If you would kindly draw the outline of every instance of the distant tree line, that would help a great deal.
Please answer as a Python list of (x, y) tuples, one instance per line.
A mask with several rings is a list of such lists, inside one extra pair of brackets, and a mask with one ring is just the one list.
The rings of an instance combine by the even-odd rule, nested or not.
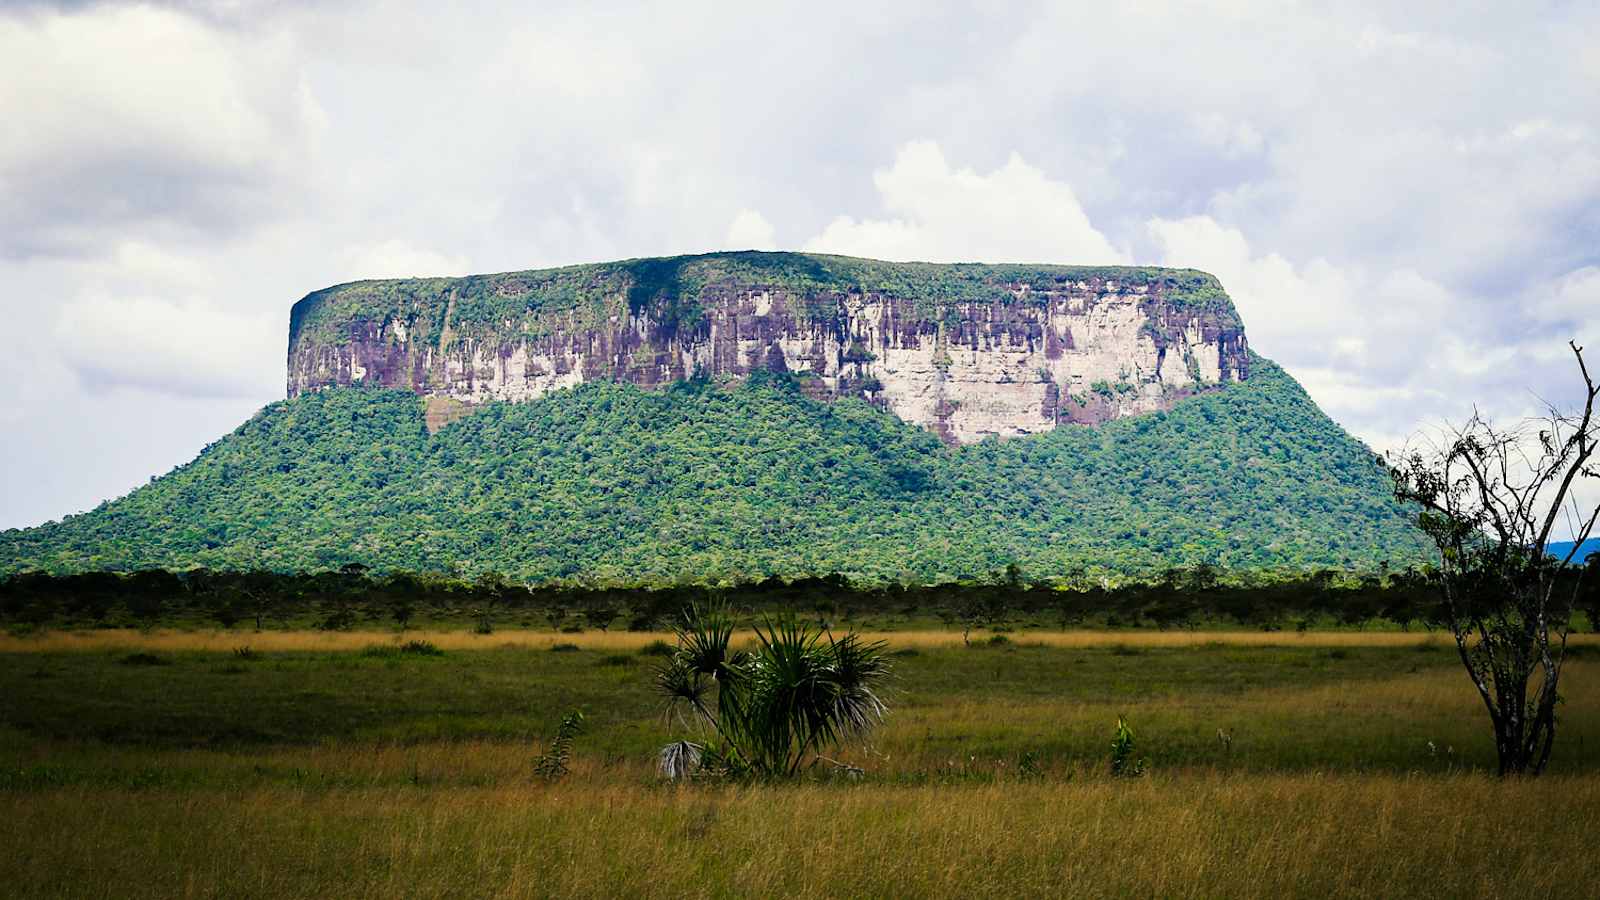
[[(525, 585), (492, 574), (469, 580), (402, 572), (376, 574), (357, 564), (336, 571), (313, 573), (193, 570), (71, 574), (21, 573), (0, 580), (0, 622), (9, 628), (143, 626), (169, 624), (256, 628), (307, 628), (406, 627), (424, 622), (466, 622), (486, 631), (498, 626), (648, 630), (669, 627), (690, 604), (714, 600), (750, 617), (787, 609), (826, 623), (887, 616), (930, 617), (965, 631), (1025, 624), (1054, 628), (1113, 627), (1195, 628), (1228, 624), (1266, 629), (1349, 626), (1380, 619), (1406, 627), (1441, 622), (1440, 594), (1433, 570), (1422, 568), (1354, 577), (1328, 570), (1297, 574), (1236, 576), (1203, 566), (1169, 570), (1153, 581), (1112, 585), (1075, 575), (1049, 582), (1030, 582), (1013, 566), (983, 582), (862, 586), (840, 575), (792, 580), (774, 578), (722, 587), (687, 584), (624, 587), (577, 584)], [(1592, 624), (1600, 619), (1600, 556), (1590, 559), (1580, 606)], [(1560, 577), (1577, 580), (1581, 573), (1575, 566)]]

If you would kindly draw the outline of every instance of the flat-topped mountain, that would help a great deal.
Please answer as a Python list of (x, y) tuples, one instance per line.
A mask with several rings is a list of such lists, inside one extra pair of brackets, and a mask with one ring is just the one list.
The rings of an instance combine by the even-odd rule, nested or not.
[(294, 305), (288, 359), (288, 394), (358, 382), (411, 390), (430, 399), (435, 423), (460, 412), (459, 404), (536, 399), (552, 390), (593, 381), (619, 381), (650, 388), (695, 377), (746, 376), (758, 370), (793, 373), (812, 397), (859, 397), (952, 442), (1044, 432), (1064, 423), (1094, 423), (1170, 407), (1177, 398), (1248, 378), (1249, 362), (1243, 328), (1228, 296), (1212, 276), (1191, 270), (1117, 267), (895, 263), (813, 254), (743, 252), (617, 262), (460, 278), (362, 281), (315, 292)]
[(1421, 545), (1370, 451), (1325, 416), (1287, 372), (1247, 350), (1240, 318), (1214, 278), (1192, 270), (887, 263), (801, 254), (725, 253), (462, 278), (359, 282), (316, 292), (293, 306), (289, 345), (289, 399), (272, 404), (175, 471), (84, 515), (0, 535), (0, 572), (195, 567), (321, 571), (348, 565), (596, 583), (705, 582), (840, 574), (877, 583), (989, 578), (1015, 564), (1030, 579), (1116, 578), (1200, 563), (1236, 570), (1375, 569), (1422, 560)]

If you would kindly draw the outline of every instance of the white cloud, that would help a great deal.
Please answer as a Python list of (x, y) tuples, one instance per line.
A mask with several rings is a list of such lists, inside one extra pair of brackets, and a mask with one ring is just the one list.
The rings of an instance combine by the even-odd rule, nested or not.
[(1376, 447), (1390, 449), (1403, 445), (1417, 430), (1442, 419), (1459, 419), (1476, 407), (1492, 418), (1508, 421), (1539, 413), (1543, 396), (1557, 402), (1570, 397), (1575, 382), (1563, 327), (1582, 321), (1580, 329), (1594, 332), (1594, 311), (1600, 310), (1600, 271), (1584, 268), (1510, 298), (1511, 316), (1475, 303), (1409, 267), (1383, 270), (1316, 259), (1297, 264), (1274, 252), (1256, 253), (1242, 232), (1205, 215), (1176, 220), (1152, 219), (1146, 224), (1161, 264), (1202, 268), (1218, 276), (1241, 312), (1252, 347), (1287, 367), (1331, 416)]
[(1592, 329), (1596, 321), (1600, 319), (1600, 266), (1586, 266), (1568, 273), (1553, 283), (1530, 291), (1527, 308), (1532, 315), (1543, 322), (1584, 325)]
[(349, 280), (420, 277), (446, 277), (473, 274), (466, 257), (442, 254), (399, 239), (390, 239), (382, 242), (362, 244), (346, 248), (340, 256), (350, 276)]
[(152, 297), (116, 298), (92, 295), (61, 307), (54, 332), (64, 359), (90, 389), (130, 387), (197, 397), (256, 396), (279, 389), (286, 342), (286, 316), (266, 314), (241, 315), (224, 312), (202, 302), (179, 303)]
[(952, 169), (937, 142), (919, 140), (902, 146), (892, 167), (874, 173), (873, 182), (885, 211), (894, 218), (861, 220), (841, 215), (804, 245), (807, 250), (897, 260), (1113, 264), (1127, 261), (1127, 254), (1114, 248), (1090, 223), (1069, 183), (1053, 180), (1014, 153), (1002, 167), (984, 176), (969, 169)]
[(1252, 343), (1268, 355), (1284, 352), (1303, 342), (1308, 333), (1318, 335), (1318, 344), (1347, 349), (1362, 341), (1364, 307), (1349, 274), (1321, 258), (1298, 267), (1277, 253), (1255, 254), (1241, 230), (1223, 225), (1209, 216), (1194, 216), (1178, 220), (1152, 219), (1146, 224), (1161, 264), (1202, 269), (1218, 277), (1242, 314)]
[(1252, 347), (1289, 368), (1329, 414), (1376, 445), (1387, 445), (1416, 425), (1416, 408), (1420, 404), (1438, 406), (1450, 395), (1450, 386), (1464, 384), (1506, 360), (1492, 350), (1453, 331), (1460, 322), (1462, 302), (1442, 286), (1409, 269), (1375, 273), (1318, 258), (1298, 265), (1276, 253), (1255, 253), (1243, 233), (1205, 215), (1176, 220), (1152, 219), (1146, 224), (1162, 264), (1198, 268), (1217, 275), (1240, 311)]
[(729, 226), (726, 237), (726, 246), (730, 249), (776, 250), (775, 230), (772, 224), (757, 211), (745, 209), (738, 212)]
[(293, 44), (279, 35), (244, 35), (221, 31), (179, 12), (142, 5), (106, 5), (68, 13), (51, 12), (0, 19), (0, 122), (0, 215), (0, 253), (89, 252), (114, 230), (142, 224), (229, 230), (272, 211), (281, 199), (272, 188), (299, 179), (310, 145), (325, 127), (324, 113), (301, 78)]

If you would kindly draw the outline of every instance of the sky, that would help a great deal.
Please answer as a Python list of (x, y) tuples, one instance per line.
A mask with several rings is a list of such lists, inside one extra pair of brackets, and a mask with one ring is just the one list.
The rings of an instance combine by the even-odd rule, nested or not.
[(288, 307), (312, 289), (361, 278), (491, 272), (631, 257), (746, 248), (814, 250), (895, 259), (1158, 264), (1204, 269), (1220, 277), (1242, 314), (1251, 346), (1296, 376), (1331, 417), (1381, 451), (1477, 408), (1502, 421), (1576, 399), (1578, 381), (1567, 340), (1587, 341), (1600, 369), (1600, 6), (1592, 3), (1010, 3), (539, 3), (236, 3), (0, 3), (0, 426), (0, 528), (28, 526), (91, 508), (185, 462), (284, 392)]

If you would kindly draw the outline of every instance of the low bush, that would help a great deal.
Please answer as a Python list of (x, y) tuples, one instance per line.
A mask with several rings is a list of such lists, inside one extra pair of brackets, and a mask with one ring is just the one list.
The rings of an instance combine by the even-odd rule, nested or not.
[(645, 645), (638, 650), (638, 653), (643, 656), (657, 656), (661, 657), (670, 656), (675, 652), (673, 646), (664, 640), (657, 639)]
[(149, 652), (136, 652), (122, 657), (119, 661), (122, 665), (138, 667), (159, 666), (170, 665), (171, 661), (165, 658)]
[(382, 644), (365, 647), (361, 652), (362, 657), (396, 659), (408, 656), (436, 657), (444, 655), (443, 651), (431, 642), (423, 640), (413, 640), (398, 645)]

